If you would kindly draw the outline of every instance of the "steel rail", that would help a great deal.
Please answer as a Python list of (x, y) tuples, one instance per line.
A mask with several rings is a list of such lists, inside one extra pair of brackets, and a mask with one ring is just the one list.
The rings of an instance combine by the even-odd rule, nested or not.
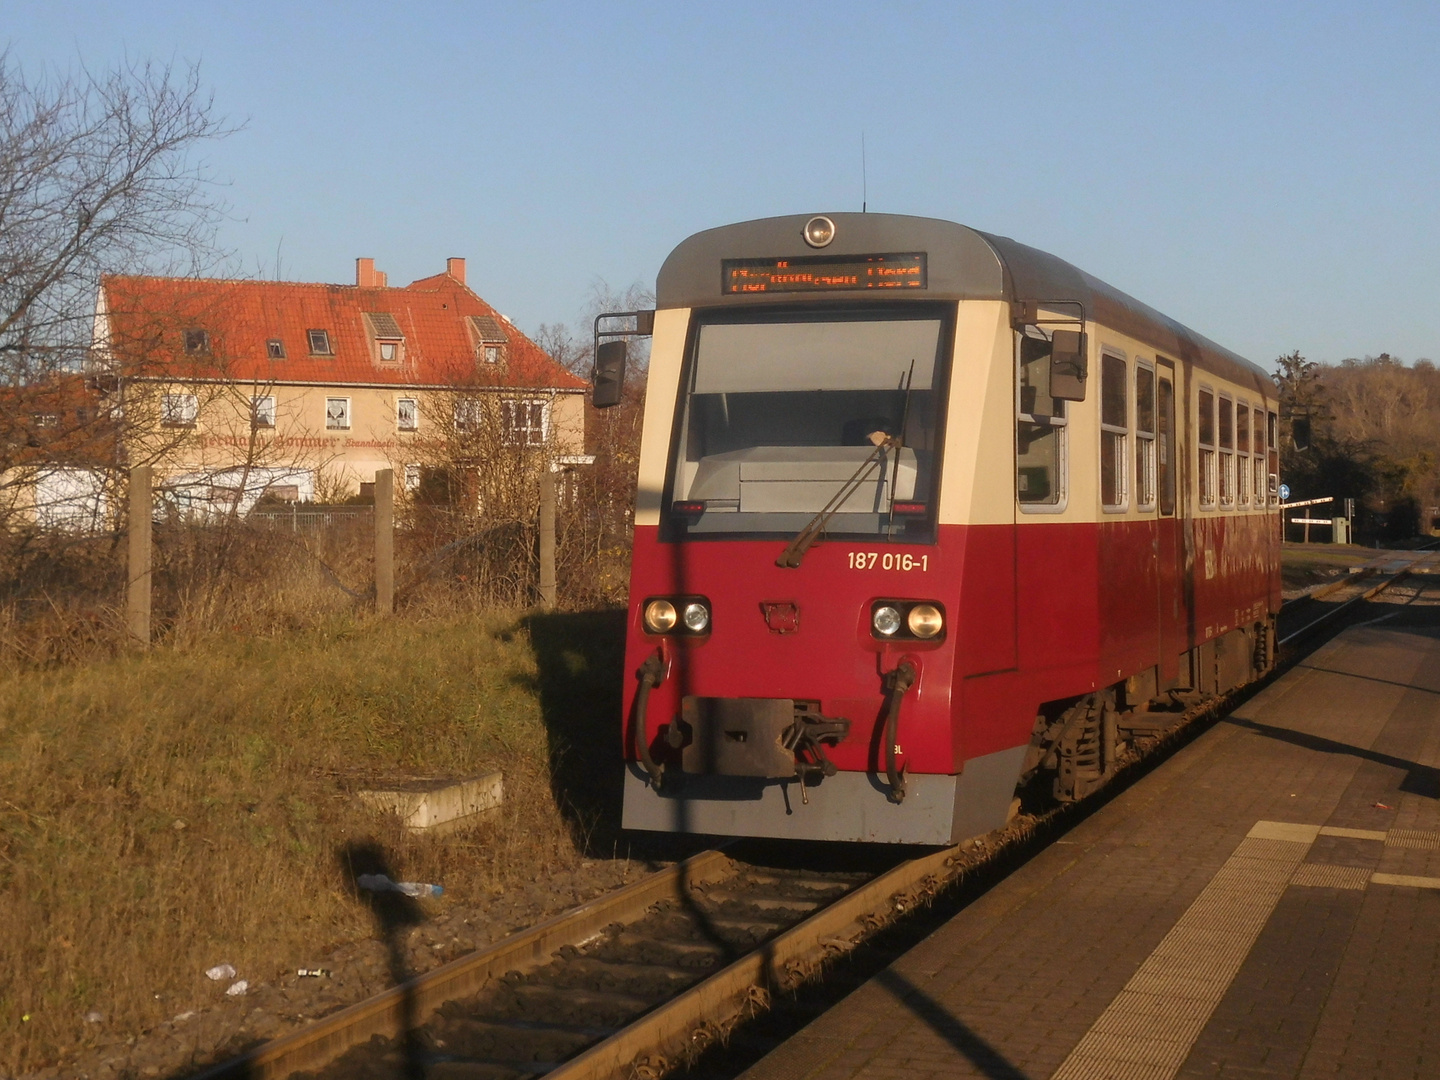
[(1433, 550), (1428, 552), (1407, 564), (1370, 588), (1279, 640), (1276, 646), (1283, 646), (1301, 637), (1322, 624), (1334, 618), (1354, 604), (1370, 599), (1409, 576), (1413, 569), (1434, 556)]
[(690, 1034), (705, 1024), (718, 1025), (741, 1013), (756, 991), (766, 992), (787, 982), (794, 967), (823, 957), (827, 948), (842, 949), (858, 943), (846, 934), (864, 935), (867, 920), (884, 921), (888, 911), (896, 910), (895, 898), (921, 886), (930, 878), (944, 878), (946, 867), (959, 850), (952, 846), (904, 862), (840, 898), (721, 970), (545, 1075), (545, 1080), (603, 1080), (630, 1075), (635, 1061), (643, 1055), (690, 1043)]
[(492, 979), (513, 970), (524, 971), (549, 963), (553, 953), (566, 945), (579, 947), (612, 923), (636, 917), (664, 899), (682, 899), (688, 886), (727, 877), (731, 861), (722, 851), (711, 850), (699, 854), (623, 888), (574, 908), (530, 929), (513, 934), (494, 945), (458, 959), (235, 1058), (220, 1063), (197, 1076), (197, 1080), (280, 1080), (297, 1070), (321, 1068), (348, 1049), (378, 1034), (388, 1038), (403, 1038), (407, 1025), (419, 1025), (444, 1002), (474, 994)]

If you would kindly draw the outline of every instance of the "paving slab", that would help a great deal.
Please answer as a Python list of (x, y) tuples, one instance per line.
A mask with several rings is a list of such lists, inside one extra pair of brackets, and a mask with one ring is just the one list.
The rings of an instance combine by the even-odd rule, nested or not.
[(747, 1071), (743, 1080), (877, 1080), (934, 1076), (1050, 1080), (1194, 1080), (1198, 1078), (1440, 1078), (1440, 605), (1418, 605), (1339, 635), (1029, 861), (913, 949)]

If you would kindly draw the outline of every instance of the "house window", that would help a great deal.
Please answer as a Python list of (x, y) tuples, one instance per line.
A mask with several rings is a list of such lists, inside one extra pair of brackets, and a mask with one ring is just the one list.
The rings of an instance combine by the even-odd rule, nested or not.
[(397, 429), (401, 431), (416, 431), (418, 427), (418, 404), (416, 399), (410, 398), (400, 398), (397, 402)]
[(1216, 504), (1216, 492), (1217, 488), (1215, 440), (1215, 396), (1213, 391), (1202, 387), (1198, 394), (1198, 423), (1197, 427), (1199, 502), (1202, 507), (1213, 508)]
[(405, 464), (403, 472), (403, 485), (405, 490), (410, 491), (414, 490), (419, 486), (421, 478), (421, 465), (417, 464)]
[(282, 360), (286, 358), (286, 353), (282, 340), (278, 339), (269, 339), (266, 343), (267, 355), (270, 360)]
[(324, 356), (333, 355), (332, 345), (328, 331), (324, 329), (307, 329), (310, 353), (314, 355)]
[(350, 399), (346, 397), (331, 397), (326, 399), (326, 428), (332, 430), (345, 430), (351, 427), (350, 411)]
[(167, 426), (176, 427), (192, 427), (196, 424), (198, 413), (198, 398), (195, 394), (179, 393), (177, 394), (164, 394), (162, 400), (162, 423)]
[(210, 349), (210, 341), (208, 331), (203, 329), (194, 328), (185, 330), (184, 335), (185, 352), (189, 354), (209, 353)]
[(541, 446), (546, 442), (547, 408), (545, 401), (527, 400), (505, 400), (502, 404), (502, 440), (506, 445), (529, 446)]
[(1017, 355), (1016, 496), (1023, 509), (1033, 511), (1062, 509), (1064, 502), (1066, 435), (1067, 430), (1066, 401), (1050, 395), (1051, 340), (1037, 327), (1027, 327), (1018, 339)]
[(476, 399), (463, 399), (455, 402), (454, 409), (454, 425), (457, 432), (466, 433), (476, 432), (481, 428), (483, 415), (482, 402)]
[(257, 428), (274, 428), (276, 424), (276, 400), (274, 396), (268, 395), (251, 397), (253, 425)]
[(468, 321), (471, 334), (477, 350), (476, 356), (484, 362), (493, 364), (502, 362), (505, 358), (505, 348), (508, 343), (508, 333), (497, 318), (489, 316), (469, 316)]
[(404, 335), (397, 320), (392, 314), (383, 312), (364, 312), (363, 319), (368, 333), (373, 343), (375, 360), (385, 363), (400, 363), (404, 355)]
[(1220, 502), (1222, 506), (1233, 506), (1235, 502), (1236, 477), (1235, 472), (1234, 439), (1234, 403), (1232, 399), (1222, 395), (1219, 400), (1220, 484)]
[(1128, 437), (1127, 363), (1123, 358), (1106, 354), (1102, 358), (1101, 404), (1101, 443), (1100, 452), (1101, 496), (1103, 507), (1112, 510), (1124, 510), (1128, 503)]
[(1135, 374), (1136, 401), (1135, 406), (1135, 431), (1136, 443), (1135, 466), (1135, 495), (1137, 507), (1152, 511), (1156, 502), (1156, 433), (1155, 374), (1153, 368), (1137, 363)]

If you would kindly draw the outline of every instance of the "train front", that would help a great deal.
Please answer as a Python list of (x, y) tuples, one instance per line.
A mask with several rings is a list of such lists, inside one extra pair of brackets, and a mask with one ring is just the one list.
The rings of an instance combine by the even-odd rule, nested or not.
[(908, 219), (910, 235), (885, 235), (881, 215), (774, 219), (702, 233), (677, 249), (659, 275), (637, 501), (626, 657), (624, 827), (633, 829), (822, 840), (943, 843), (999, 825), (1011, 791), (966, 794), (952, 712), (952, 606), (958, 593), (957, 545), (940, 524), (941, 474), (958, 306), (932, 297), (924, 231)]

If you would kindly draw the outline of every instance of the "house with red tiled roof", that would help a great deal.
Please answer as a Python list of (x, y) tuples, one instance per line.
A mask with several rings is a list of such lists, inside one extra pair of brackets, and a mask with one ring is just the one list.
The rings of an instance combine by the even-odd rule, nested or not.
[(170, 485), (243, 492), (247, 503), (263, 494), (291, 499), (336, 498), (356, 491), (380, 469), (391, 468), (411, 487), (418, 481), (420, 467), (460, 439), (562, 461), (584, 453), (585, 386), (466, 285), (464, 259), (449, 258), (444, 272), (393, 288), (371, 259), (361, 258), (353, 285), (109, 275), (103, 279), (97, 306), (94, 365), (118, 381), (127, 418), (150, 411), (154, 424), (126, 422), (132, 435), (131, 463), (155, 457)]

